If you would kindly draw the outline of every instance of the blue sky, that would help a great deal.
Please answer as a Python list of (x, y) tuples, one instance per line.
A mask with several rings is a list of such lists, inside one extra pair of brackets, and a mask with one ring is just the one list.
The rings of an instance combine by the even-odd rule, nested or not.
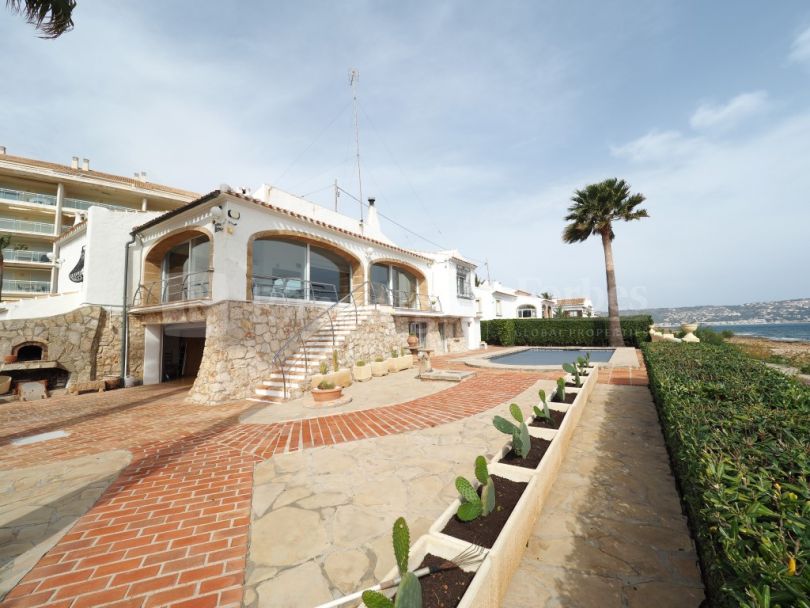
[[(357, 193), (348, 68), (358, 68), (364, 196), (376, 195), (380, 211), (434, 242), (489, 264), (490, 275), (510, 285), (565, 296), (588, 295), (605, 308), (604, 268), (599, 242), (564, 246), (559, 238), (572, 189), (612, 176), (623, 177), (646, 196), (651, 219), (616, 227), (615, 251), (621, 307), (727, 304), (810, 296), (810, 194), (810, 6), (802, 0), (774, 2), (621, 1), (481, 2), (301, 2), (297, 3), (79, 0), (75, 30), (54, 41), (39, 40), (21, 18), (0, 10), (1, 81), (0, 142), (11, 153), (67, 163), (73, 154), (90, 158), (95, 169), (126, 174), (145, 169), (151, 180), (204, 192), (225, 183), (255, 187), (264, 181), (330, 205), (332, 180)], [(384, 222), (385, 231), (405, 246), (431, 250), (432, 245)], [(357, 205), (344, 196), (340, 210), (357, 216)]]

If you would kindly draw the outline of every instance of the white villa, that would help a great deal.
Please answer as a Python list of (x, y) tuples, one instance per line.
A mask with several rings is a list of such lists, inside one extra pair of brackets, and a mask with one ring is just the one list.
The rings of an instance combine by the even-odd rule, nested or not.
[(350, 367), (359, 360), (370, 361), (405, 348), (409, 335), (416, 335), (419, 347), (439, 354), (477, 348), (481, 339), (472, 286), (476, 265), (456, 251), (420, 252), (399, 247), (381, 232), (374, 201), (370, 199), (366, 221), (355, 220), (270, 186), (261, 186), (253, 195), (223, 187), (164, 214), (129, 212), (90, 207), (87, 220), (59, 236), (59, 286), (72, 285), (69, 292), (10, 305), (0, 317), (0, 347), (12, 353), (20, 344), (36, 343), (42, 360), (65, 370), (73, 381), (92, 380), (103, 375), (133, 375), (149, 384), (184, 377), (195, 380), (189, 397), (197, 402), (212, 403), (247, 397), (276, 401), (299, 395), (322, 362)]
[(559, 299), (555, 300), (555, 305), (563, 317), (590, 317), (594, 316), (592, 301), (588, 298), (568, 298), (564, 299)]
[(554, 301), (522, 290), (507, 287), (496, 281), (484, 281), (473, 289), (478, 313), (480, 320), (489, 320), (503, 318), (549, 318), (553, 317)]

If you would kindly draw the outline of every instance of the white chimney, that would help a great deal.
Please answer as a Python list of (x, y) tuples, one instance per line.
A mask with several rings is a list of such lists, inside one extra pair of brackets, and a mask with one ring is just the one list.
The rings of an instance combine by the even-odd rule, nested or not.
[(90, 169), (90, 163), (89, 159), (85, 158), (83, 159), (82, 160), (82, 170), (85, 171), (89, 171)]
[(78, 169), (79, 167), (79, 157), (75, 156), (73, 156), (71, 162), (71, 168), (74, 169)]
[(367, 236), (374, 236), (378, 237), (382, 235), (379, 219), (375, 203), (376, 199), (373, 197), (368, 197), (368, 216), (363, 228), (364, 232)]

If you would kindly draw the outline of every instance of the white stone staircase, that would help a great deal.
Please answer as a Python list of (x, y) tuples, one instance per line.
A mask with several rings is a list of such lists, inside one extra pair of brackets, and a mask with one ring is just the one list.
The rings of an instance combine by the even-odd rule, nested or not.
[[(331, 372), (332, 366), (332, 354), (334, 349), (340, 350), (347, 337), (361, 324), (369, 319), (376, 308), (373, 306), (358, 306), (356, 312), (354, 306), (336, 309), (333, 324), (326, 317), (317, 329), (303, 341), (303, 345), (289, 355), (284, 362), (284, 375), (280, 369), (273, 370), (268, 378), (262, 381), (255, 389), (255, 397), (251, 400), (269, 403), (280, 403), (301, 396), (307, 389), (306, 385), (311, 375), (320, 371), (320, 363), (325, 360)], [(283, 387), (286, 375), (286, 395)]]

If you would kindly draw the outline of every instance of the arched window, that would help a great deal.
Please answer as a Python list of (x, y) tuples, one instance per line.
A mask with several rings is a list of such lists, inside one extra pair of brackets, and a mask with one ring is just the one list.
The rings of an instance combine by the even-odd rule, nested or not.
[(537, 318), (537, 310), (535, 306), (526, 304), (528, 305), (522, 305), (517, 308), (517, 314), (518, 318)]
[(351, 264), (344, 258), (335, 252), (303, 240), (269, 237), (256, 239), (253, 244), (253, 298), (272, 297), (314, 300), (319, 301), (336, 301), (349, 294), (351, 279)]
[(380, 304), (402, 308), (419, 308), (418, 293), (418, 280), (414, 274), (403, 268), (388, 264), (373, 264), (371, 268), (371, 303)]
[(162, 302), (168, 302), (181, 301), (206, 297), (209, 295), (209, 271), (210, 249), (211, 244), (208, 236), (201, 235), (182, 242), (171, 247), (163, 257), (162, 266)]

